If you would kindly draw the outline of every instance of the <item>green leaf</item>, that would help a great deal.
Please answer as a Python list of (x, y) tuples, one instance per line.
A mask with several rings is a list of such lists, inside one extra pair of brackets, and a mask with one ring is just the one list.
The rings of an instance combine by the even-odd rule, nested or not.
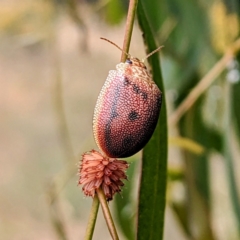
[(144, 10), (147, 12), (152, 13), (148, 15), (148, 24), (151, 29), (156, 33), (159, 29), (161, 25), (164, 20), (163, 18), (166, 17), (162, 14), (166, 12), (166, 8), (164, 2), (162, 1), (156, 0), (152, 0), (150, 1), (145, 1), (144, 6)]
[[(138, 214), (137, 239), (140, 240), (161, 240), (163, 237), (164, 219), (164, 215), (166, 196), (165, 197), (166, 187), (167, 165), (167, 151), (168, 147), (167, 130), (167, 122), (166, 105), (164, 93), (164, 89), (158, 54), (155, 54), (148, 59), (152, 70), (153, 79), (159, 87), (163, 93), (162, 107), (160, 117), (155, 131), (149, 142), (143, 150), (142, 168), (139, 197)], [(137, 14), (140, 27), (142, 31), (146, 47), (149, 53), (158, 47), (154, 40), (153, 33), (150, 27), (144, 6), (144, 1), (140, 0), (138, 5)]]
[(106, 7), (105, 12), (105, 18), (108, 23), (113, 25), (118, 24), (120, 23), (123, 18), (125, 14), (124, 7), (121, 1), (117, 0), (113, 0), (109, 1)]
[(114, 205), (114, 211), (115, 219), (117, 220), (118, 224), (126, 238), (126, 239), (131, 240), (135, 239), (134, 234), (135, 233), (134, 228), (134, 219), (136, 211), (135, 203), (133, 200), (134, 187), (136, 185), (134, 180), (135, 176), (136, 168), (138, 163), (135, 159), (135, 161), (131, 162), (130, 166), (127, 172), (128, 180), (125, 184), (125, 185), (121, 194), (122, 195), (118, 194), (115, 198)]
[(232, 118), (233, 114), (232, 109), (232, 104), (233, 97), (232, 99), (233, 92), (236, 87), (235, 85), (231, 86), (231, 83), (227, 83), (227, 89), (225, 94), (226, 98), (226, 102), (225, 123), (225, 131), (223, 136), (224, 138), (224, 152), (225, 160), (227, 175), (229, 186), (229, 190), (231, 198), (230, 198), (233, 210), (233, 212), (235, 216), (238, 232), (239, 238), (240, 236), (240, 199), (238, 193), (238, 185), (237, 183), (234, 169), (235, 169), (233, 158), (232, 149), (233, 149), (232, 144), (232, 139), (233, 139), (231, 134), (232, 126)]
[[(240, 112), (239, 108), (240, 98), (240, 81), (235, 84), (234, 85), (232, 93), (232, 103), (233, 113), (233, 117), (239, 141), (240, 141)], [(240, 63), (240, 53), (237, 59), (238, 59), (238, 63)]]

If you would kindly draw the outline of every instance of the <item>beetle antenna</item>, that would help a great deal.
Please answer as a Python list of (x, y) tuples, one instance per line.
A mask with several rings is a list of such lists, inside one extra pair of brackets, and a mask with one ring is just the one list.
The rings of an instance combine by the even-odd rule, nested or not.
[(105, 38), (101, 37), (100, 38), (100, 39), (104, 40), (110, 43), (116, 47), (124, 53), (130, 58), (132, 56), (130, 54), (124, 51), (123, 50), (123, 49), (118, 46), (118, 45), (111, 41)]
[(142, 59), (142, 63), (143, 62), (149, 57), (157, 52), (165, 46), (161, 46), (159, 47), (150, 53), (144, 58)]

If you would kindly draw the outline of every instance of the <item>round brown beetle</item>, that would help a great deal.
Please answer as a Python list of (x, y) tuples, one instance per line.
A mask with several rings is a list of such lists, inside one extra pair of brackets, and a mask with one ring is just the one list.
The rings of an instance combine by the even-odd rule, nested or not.
[[(119, 158), (128, 157), (136, 153), (142, 149), (150, 139), (155, 129), (159, 116), (162, 98), (162, 94), (158, 87), (153, 80), (145, 65), (142, 61), (127, 54), (128, 57), (125, 63), (120, 63), (116, 65), (116, 70), (111, 70), (104, 84), (98, 97), (94, 112), (93, 123), (93, 131), (96, 142), (101, 151), (109, 157)], [(111, 43), (121, 49), (120, 47), (106, 39), (102, 39)], [(146, 57), (148, 57), (160, 49), (160, 47)]]

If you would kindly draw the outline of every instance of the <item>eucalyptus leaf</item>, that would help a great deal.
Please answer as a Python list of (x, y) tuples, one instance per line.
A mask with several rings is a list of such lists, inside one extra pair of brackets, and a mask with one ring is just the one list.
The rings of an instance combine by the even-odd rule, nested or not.
[(115, 198), (114, 205), (114, 209), (115, 219), (117, 220), (118, 224), (126, 238), (126, 239), (131, 240), (136, 239), (134, 238), (135, 232), (134, 225), (134, 221), (136, 210), (136, 205), (134, 201), (133, 202), (133, 197), (135, 184), (136, 184), (134, 180), (136, 171), (136, 168), (138, 164), (137, 160), (130, 162), (130, 166), (127, 172), (128, 181), (126, 182), (122, 192), (121, 195), (119, 193)]
[[(149, 142), (143, 150), (142, 167), (140, 186), (138, 212), (137, 239), (140, 240), (161, 240), (163, 237), (164, 215), (166, 196), (167, 159), (168, 146), (167, 129), (167, 119), (165, 95), (158, 54), (155, 54), (148, 59), (152, 71), (153, 79), (159, 87), (163, 93), (162, 106), (160, 117), (153, 135)], [(158, 47), (155, 42), (153, 33), (149, 23), (148, 18), (151, 13), (146, 11), (145, 5), (145, 1), (140, 0), (137, 11), (138, 21), (143, 34), (143, 36), (147, 51), (150, 52), (154, 50)]]

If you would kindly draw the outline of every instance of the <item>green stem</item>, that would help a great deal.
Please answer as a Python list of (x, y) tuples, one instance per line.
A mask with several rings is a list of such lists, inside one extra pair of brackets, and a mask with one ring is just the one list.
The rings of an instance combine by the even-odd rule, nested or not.
[(88, 223), (85, 235), (84, 240), (91, 240), (93, 235), (95, 225), (97, 217), (97, 215), (99, 207), (99, 201), (97, 195), (95, 195), (95, 198), (94, 196), (91, 210), (89, 217)]
[(133, 28), (134, 20), (137, 7), (138, 1), (139, 0), (130, 0), (129, 5), (127, 18), (125, 32), (124, 40), (123, 45), (123, 51), (121, 57), (121, 62), (125, 62), (125, 61), (127, 57), (125, 53), (129, 51), (130, 44)]
[(119, 240), (119, 239), (114, 223), (109, 209), (108, 204), (106, 200), (105, 194), (103, 192), (101, 188), (100, 188), (96, 190), (98, 195), (99, 200), (101, 204), (102, 209), (108, 228), (113, 240)]

